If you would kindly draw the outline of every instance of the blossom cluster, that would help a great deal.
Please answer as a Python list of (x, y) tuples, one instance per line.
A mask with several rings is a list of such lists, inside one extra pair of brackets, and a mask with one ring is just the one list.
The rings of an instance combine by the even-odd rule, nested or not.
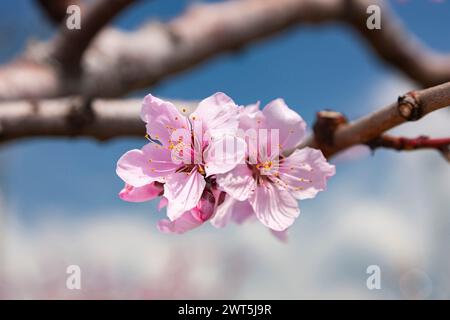
[(191, 114), (187, 108), (178, 109), (175, 105), (149, 94), (144, 99), (140, 116), (146, 124), (148, 143), (141, 148), (128, 151), (118, 160), (116, 173), (126, 183), (119, 195), (124, 201), (139, 202), (160, 198), (159, 209), (167, 206), (167, 219), (158, 221), (158, 230), (167, 233), (183, 233), (199, 226), (208, 221), (215, 227), (221, 228), (231, 221), (239, 224), (254, 217), (281, 238), (300, 213), (298, 201), (315, 197), (318, 192), (325, 190), (328, 178), (335, 174), (335, 168), (327, 162), (321, 151), (308, 147), (297, 149), (306, 133), (306, 125), (301, 116), (287, 106), (282, 99), (276, 99), (260, 110), (259, 105), (239, 106), (229, 97), (223, 93), (216, 93), (200, 102)]

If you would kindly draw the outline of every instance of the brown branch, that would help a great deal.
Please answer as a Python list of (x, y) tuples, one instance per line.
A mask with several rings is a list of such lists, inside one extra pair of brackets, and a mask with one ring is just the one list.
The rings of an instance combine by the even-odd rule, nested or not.
[(62, 66), (64, 71), (73, 71), (78, 69), (83, 54), (99, 31), (106, 25), (124, 9), (135, 2), (135, 0), (96, 0), (91, 5), (86, 7), (83, 11), (82, 20), (82, 25), (80, 30), (69, 30), (65, 24), (61, 25), (58, 35), (52, 45), (51, 58), (55, 60)]
[[(8, 102), (0, 103), (0, 142), (6, 142), (22, 138), (33, 138), (45, 136), (60, 137), (90, 137), (101, 140), (127, 136), (144, 136), (144, 126), (139, 116), (140, 108), (140, 100), (96, 100), (91, 103), (76, 98), (66, 99), (44, 100), (39, 102), (27, 101)], [(321, 149), (328, 158), (341, 151), (358, 144), (366, 144), (374, 141), (388, 130), (405, 122), (419, 119), (429, 113), (450, 105), (450, 82), (444, 84), (426, 89), (412, 92), (400, 97), (398, 101), (390, 105), (353, 122), (348, 123), (340, 113), (327, 111), (318, 113), (320, 125), (313, 126), (317, 135), (321, 131), (323, 139), (316, 140), (314, 136), (298, 147), (310, 146)], [(426, 144), (444, 143), (443, 141), (431, 140), (414, 141), (418, 147), (420, 142), (424, 148)], [(179, 107), (186, 107), (192, 110), (197, 103), (173, 102)], [(445, 156), (450, 157), (450, 151), (442, 148), (441, 152)], [(407, 113), (405, 109), (417, 111)]]
[[(49, 137), (89, 137), (102, 141), (114, 138), (136, 136), (144, 138), (145, 134), (145, 127), (140, 117), (141, 99), (105, 100), (96, 100), (92, 102), (76, 97), (69, 98), (35, 101), (31, 100), (0, 103), (0, 142), (10, 142), (19, 139)], [(192, 109), (194, 106), (192, 102), (172, 101), (175, 105), (185, 108)]]
[[(410, 92), (400, 97), (397, 101), (386, 107), (380, 109), (372, 113), (352, 122), (343, 124), (335, 128), (332, 138), (329, 142), (325, 142), (312, 136), (300, 146), (306, 146), (306, 145), (321, 149), (327, 157), (329, 157), (352, 146), (359, 144), (365, 144), (379, 137), (387, 131), (407, 121), (414, 121), (419, 119), (427, 114), (436, 110), (450, 106), (450, 82), (448, 82), (437, 86), (426, 89)], [(336, 113), (336, 117), (340, 114)]]
[[(444, 55), (436, 53), (423, 45), (414, 37), (409, 34), (388, 7), (387, 1), (360, 0), (358, 1), (346, 1), (348, 7), (344, 18), (362, 37), (371, 47), (376, 54), (385, 62), (389, 65), (399, 70), (411, 79), (423, 87), (427, 87), (450, 81), (450, 55)], [(371, 30), (366, 27), (366, 21), (368, 16), (366, 12), (367, 7), (372, 4), (376, 4), (382, 8), (381, 21), (381, 30)]]
[[(115, 97), (137, 89), (150, 86), (172, 75), (193, 67), (224, 52), (235, 51), (251, 43), (275, 34), (295, 25), (331, 22), (344, 22), (355, 28), (368, 42), (377, 54), (423, 86), (433, 85), (450, 80), (450, 59), (436, 54), (422, 46), (407, 33), (381, 0), (243, 0), (194, 5), (181, 16), (166, 24), (151, 23), (134, 32), (128, 33), (110, 29), (102, 31), (83, 56), (83, 71), (78, 77), (62, 79), (51, 64), (43, 64), (35, 59), (31, 62), (16, 64), (12, 67), (0, 68), (0, 100), (10, 100), (26, 98), (47, 98), (78, 94), (99, 97)], [(381, 30), (370, 30), (366, 29), (367, 5), (376, 3), (380, 5), (383, 9)], [(34, 81), (19, 81), (24, 79), (33, 79)]]
[(383, 135), (367, 143), (370, 148), (374, 150), (378, 148), (384, 148), (393, 149), (399, 151), (410, 151), (420, 149), (437, 149), (439, 150), (448, 148), (450, 144), (450, 138), (431, 138), (427, 136), (421, 136), (414, 138), (399, 137), (395, 136), (387, 135)]
[(420, 136), (416, 138), (410, 138), (393, 136), (385, 134), (373, 140), (366, 143), (373, 151), (379, 148), (384, 148), (391, 149), (399, 151), (409, 151), (423, 149), (432, 149), (436, 150), (442, 154), (446, 159), (446, 160), (450, 161), (450, 138), (432, 138), (425, 136)]

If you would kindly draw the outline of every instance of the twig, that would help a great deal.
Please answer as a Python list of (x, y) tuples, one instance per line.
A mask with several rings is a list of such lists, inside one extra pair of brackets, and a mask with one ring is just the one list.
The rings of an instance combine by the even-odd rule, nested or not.
[(421, 136), (414, 138), (399, 137), (395, 136), (386, 135), (382, 135), (382, 136), (371, 141), (367, 143), (370, 148), (374, 150), (378, 148), (384, 148), (393, 149), (399, 151), (408, 151), (420, 149), (437, 149), (439, 150), (448, 148), (450, 144), (450, 138), (431, 138), (427, 136)]
[(402, 96), (394, 103), (352, 122), (337, 127), (333, 133), (333, 144), (317, 141), (313, 135), (304, 143), (300, 146), (310, 146), (320, 148), (327, 157), (331, 156), (351, 146), (359, 144), (365, 144), (377, 138), (385, 132), (407, 121), (414, 121), (419, 119), (429, 113), (441, 108), (444, 108), (450, 105), (450, 81), (443, 84), (426, 89), (410, 92)]
[(384, 148), (391, 149), (399, 151), (409, 151), (421, 149), (432, 149), (436, 150), (442, 154), (446, 160), (450, 161), (449, 155), (450, 153), (450, 138), (431, 138), (427, 136), (420, 136), (416, 138), (410, 138), (393, 136), (385, 134), (373, 140), (366, 143), (373, 151), (379, 148)]

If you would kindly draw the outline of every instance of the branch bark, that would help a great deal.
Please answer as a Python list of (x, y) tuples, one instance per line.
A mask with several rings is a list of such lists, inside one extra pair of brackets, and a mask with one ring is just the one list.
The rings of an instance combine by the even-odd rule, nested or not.
[[(96, 100), (92, 102), (74, 98), (34, 101), (0, 102), (0, 142), (7, 142), (25, 138), (50, 137), (91, 137), (102, 141), (119, 137), (134, 136), (145, 137), (145, 125), (139, 117), (141, 104), (140, 100)], [(441, 85), (422, 90), (410, 92), (402, 96), (394, 103), (352, 122), (348, 122), (339, 112), (319, 112), (319, 117), (328, 119), (322, 121), (323, 125), (315, 125), (315, 135), (323, 138), (318, 139), (313, 135), (298, 147), (311, 146), (322, 150), (328, 158), (354, 145), (371, 143), (380, 137), (389, 137), (382, 135), (387, 131), (407, 121), (415, 121), (429, 113), (450, 105), (450, 82)], [(194, 102), (173, 101), (176, 106), (192, 110), (198, 104)], [(416, 142), (416, 148), (434, 145), (438, 142), (442, 144), (442, 141), (429, 140)], [(449, 150), (442, 149), (442, 154), (450, 157)]]
[(78, 30), (69, 30), (65, 24), (61, 25), (58, 35), (52, 44), (51, 57), (61, 66), (63, 70), (73, 72), (79, 70), (81, 59), (85, 51), (99, 31), (128, 6), (136, 2), (135, 0), (97, 0), (84, 9), (82, 19), (82, 29)]
[[(69, 95), (84, 95), (96, 97), (116, 97), (137, 89), (151, 86), (177, 73), (195, 66), (225, 52), (233, 52), (258, 40), (266, 38), (296, 25), (332, 22), (344, 22), (356, 29), (380, 57), (389, 64), (397, 68), (424, 87), (450, 80), (450, 58), (439, 55), (424, 47), (402, 28), (398, 20), (390, 13), (384, 1), (377, 0), (242, 0), (198, 5), (193, 6), (181, 16), (168, 23), (151, 23), (134, 32), (123, 32), (111, 29), (103, 30), (85, 53), (82, 63), (82, 72), (75, 77), (61, 79), (61, 75), (56, 71), (54, 64), (42, 62), (41, 56), (30, 53), (26, 56), (26, 61), (15, 62), (0, 69), (0, 100), (14, 100), (26, 98), (51, 98)], [(378, 30), (367, 30), (366, 25), (367, 15), (366, 11), (368, 4), (378, 4), (383, 8), (382, 19), (382, 28)], [(47, 48), (41, 51), (52, 52), (52, 48)]]
[(420, 136), (416, 138), (410, 138), (393, 136), (385, 134), (367, 143), (366, 144), (374, 151), (379, 148), (384, 148), (391, 149), (399, 151), (410, 151), (422, 149), (430, 149), (435, 150), (442, 154), (445, 159), (450, 162), (450, 138), (431, 138), (427, 136)]
[(425, 89), (411, 92), (399, 97), (398, 101), (376, 111), (350, 123), (345, 123), (335, 128), (332, 139), (327, 142), (316, 139), (314, 135), (308, 138), (300, 147), (309, 146), (321, 149), (327, 157), (332, 156), (341, 151), (358, 144), (365, 144), (377, 138), (387, 131), (407, 121), (415, 121), (421, 118), (427, 114), (436, 110), (450, 106), (450, 81), (443, 84)]
[[(145, 137), (145, 126), (140, 117), (141, 99), (100, 100), (91, 101), (78, 97), (37, 101), (29, 100), (0, 103), (0, 142), (5, 143), (27, 138), (58, 137), (88, 137), (103, 141), (110, 139), (122, 137)], [(178, 106), (190, 109), (194, 108), (194, 103), (182, 101), (171, 101)]]
[[(357, 31), (363, 40), (367, 42), (377, 56), (390, 66), (397, 69), (424, 88), (450, 81), (450, 55), (445, 55), (437, 53), (427, 48), (416, 38), (409, 34), (400, 21), (396, 18), (388, 7), (387, 1), (374, 1), (370, 0), (354, 1), (345, 1), (347, 7), (344, 13), (344, 20)], [(366, 12), (367, 7), (372, 4), (376, 4), (382, 8), (381, 21), (381, 29), (376, 29), (372, 30), (367, 28), (366, 23), (368, 16)]]
[(400, 151), (410, 151), (420, 149), (435, 149), (440, 150), (445, 148), (446, 150), (450, 145), (450, 138), (431, 138), (427, 136), (420, 136), (416, 138), (412, 138), (400, 137), (388, 135), (383, 135), (374, 140), (367, 143), (370, 148), (374, 150), (378, 148), (386, 148), (395, 150)]

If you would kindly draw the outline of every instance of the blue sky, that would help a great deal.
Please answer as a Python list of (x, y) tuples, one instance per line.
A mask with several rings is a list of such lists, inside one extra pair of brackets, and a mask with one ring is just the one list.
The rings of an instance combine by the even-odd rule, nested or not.
[[(353, 31), (341, 25), (331, 24), (315, 27), (304, 27), (294, 28), (268, 41), (261, 42), (234, 54), (223, 55), (199, 67), (169, 79), (155, 87), (135, 95), (142, 96), (147, 92), (167, 97), (187, 99), (200, 99), (218, 91), (225, 92), (241, 105), (259, 100), (266, 103), (275, 98), (282, 97), (311, 124), (318, 109), (329, 108), (342, 111), (352, 118), (360, 116), (376, 106), (374, 101), (368, 99), (375, 85), (398, 75), (396, 71), (389, 68), (376, 59), (370, 50)], [(1, 179), (7, 205), (18, 217), (33, 221), (43, 214), (82, 216), (97, 211), (108, 212), (109, 208), (124, 213), (147, 214), (145, 207), (154, 208), (154, 204), (130, 204), (121, 202), (116, 196), (123, 183), (115, 176), (115, 164), (120, 155), (129, 149), (139, 147), (146, 142), (142, 139), (122, 139), (104, 143), (84, 139), (76, 140), (63, 139), (55, 140), (45, 139), (25, 141), (1, 147)], [(0, 61), (4, 62), (20, 52), (27, 40), (47, 38), (52, 32), (51, 26), (43, 22), (43, 18), (31, 0), (16, 1), (1, 1), (0, 6)], [(440, 2), (410, 0), (405, 2), (391, 1), (396, 12), (408, 28), (423, 42), (434, 49), (446, 52), (450, 52), (450, 1)], [(336, 178), (330, 183), (330, 188), (338, 188), (346, 183), (348, 175), (359, 175), (361, 180), (352, 182), (355, 188), (360, 188), (376, 195), (382, 192), (382, 183), (366, 184), (366, 180), (383, 172), (383, 168), (394, 156), (384, 151), (371, 158), (340, 164)], [(186, 1), (146, 1), (128, 11), (116, 21), (120, 27), (132, 29), (150, 18), (167, 20), (179, 14), (190, 2)]]

